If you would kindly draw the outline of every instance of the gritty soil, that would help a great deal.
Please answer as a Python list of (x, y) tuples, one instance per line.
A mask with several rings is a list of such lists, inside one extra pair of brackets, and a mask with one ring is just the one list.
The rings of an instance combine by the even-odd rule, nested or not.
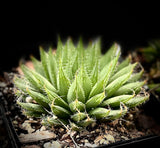
[[(85, 147), (94, 147), (101, 146), (106, 144), (108, 145), (120, 141), (128, 140), (145, 136), (150, 135), (160, 134), (160, 125), (150, 116), (146, 115), (143, 109), (143, 105), (137, 108), (134, 108), (128, 111), (128, 112), (124, 117), (113, 121), (100, 121), (89, 126), (85, 129), (81, 131), (70, 131), (63, 127), (55, 127), (49, 128), (45, 127), (40, 124), (41, 119), (29, 118), (25, 117), (22, 113), (22, 111), (16, 103), (16, 97), (14, 94), (14, 86), (12, 80), (15, 73), (4, 73), (4, 76), (0, 76), (0, 95), (1, 103), (5, 109), (5, 114), (11, 118), (14, 127), (23, 148), (29, 147), (40, 148), (44, 147), (45, 148), (54, 147), (58, 148), (65, 147), (74, 147), (78, 146), (82, 148)], [(9, 147), (9, 141), (7, 141), (8, 137), (5, 127), (4, 123), (0, 115), (0, 144), (4, 147)]]

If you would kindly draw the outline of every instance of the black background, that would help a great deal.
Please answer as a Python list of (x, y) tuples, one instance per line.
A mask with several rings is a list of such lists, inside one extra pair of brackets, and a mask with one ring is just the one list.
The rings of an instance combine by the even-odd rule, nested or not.
[(86, 3), (85, 1), (64, 2), (60, 1), (54, 3), (48, 2), (19, 2), (6, 2), (1, 6), (3, 9), (1, 15), (1, 33), (0, 62), (0, 70), (2, 71), (11, 70), (11, 68), (17, 66), (20, 59), (22, 57), (28, 58), (30, 54), (37, 56), (39, 55), (38, 47), (42, 44), (47, 43), (52, 43), (54, 47), (56, 47), (57, 37), (59, 35), (64, 39), (70, 36), (76, 41), (79, 38), (80, 34), (87, 43), (89, 40), (100, 36), (102, 39), (102, 48), (104, 52), (114, 41), (118, 42), (121, 46), (124, 52), (125, 52), (139, 46), (145, 46), (150, 39), (160, 38), (160, 25), (159, 20), (160, 12), (157, 4), (152, 2), (144, 3), (140, 4), (131, 2), (122, 4), (115, 1), (103, 3), (99, 1), (91, 1)]

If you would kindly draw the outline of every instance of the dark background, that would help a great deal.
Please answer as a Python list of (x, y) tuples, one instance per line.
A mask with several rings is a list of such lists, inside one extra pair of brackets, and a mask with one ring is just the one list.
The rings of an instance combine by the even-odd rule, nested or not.
[(86, 42), (99, 36), (102, 38), (102, 48), (104, 52), (114, 41), (119, 43), (123, 49), (123, 53), (133, 49), (140, 46), (145, 46), (150, 39), (160, 38), (160, 25), (159, 20), (160, 12), (157, 4), (152, 2), (144, 3), (140, 4), (131, 2), (122, 4), (112, 1), (112, 3), (106, 2), (103, 3), (98, 1), (87, 3), (85, 1), (65, 2), (65, 3), (60, 1), (55, 3), (43, 2), (31, 2), (28, 1), (24, 2), (8, 2), (0, 6), (3, 8), (1, 20), (1, 33), (0, 62), (0, 71), (7, 71), (12, 69), (10, 68), (17, 66), (19, 61), (23, 57), (28, 58), (30, 54), (32, 54), (38, 57), (39, 53), (38, 49), (39, 45), (50, 43), (56, 48), (57, 36), (60, 35), (64, 39), (70, 36), (76, 41), (80, 35), (81, 35)]

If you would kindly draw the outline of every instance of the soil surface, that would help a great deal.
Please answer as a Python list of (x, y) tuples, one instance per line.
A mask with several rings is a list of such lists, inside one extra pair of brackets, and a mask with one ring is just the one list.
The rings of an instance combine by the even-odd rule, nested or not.
[[(1, 103), (5, 109), (5, 114), (10, 117), (13, 125), (15, 129), (20, 141), (23, 148), (40, 148), (45, 147), (43, 148), (57, 147), (55, 148), (68, 147), (94, 147), (101, 146), (106, 144), (108, 145), (115, 142), (120, 141), (128, 140), (145, 136), (150, 135), (160, 134), (160, 125), (156, 123), (155, 119), (150, 116), (146, 115), (143, 109), (143, 105), (137, 108), (134, 108), (128, 111), (128, 113), (122, 118), (112, 121), (100, 121), (89, 126), (81, 132), (75, 131), (71, 131), (63, 127), (55, 127), (49, 128), (45, 127), (40, 124), (41, 119), (29, 118), (25, 117), (22, 113), (21, 109), (16, 103), (16, 97), (14, 94), (14, 86), (12, 80), (15, 73), (4, 73), (5, 75), (0, 77), (0, 95)], [(10, 147), (8, 139), (7, 130), (5, 127), (4, 122), (0, 114), (0, 143), (2, 147)]]

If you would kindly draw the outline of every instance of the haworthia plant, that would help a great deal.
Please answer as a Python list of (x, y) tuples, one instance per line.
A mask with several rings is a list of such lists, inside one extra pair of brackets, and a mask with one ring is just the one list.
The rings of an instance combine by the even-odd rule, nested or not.
[(31, 102), (27, 102), (27, 100), (23, 99), (23, 101), (17, 101), (19, 105), (23, 108), (26, 115), (29, 116), (42, 118), (42, 124), (49, 126), (66, 125), (70, 125), (71, 128), (75, 130), (85, 127), (99, 119), (113, 120), (119, 118), (125, 115), (129, 108), (139, 105), (146, 101), (149, 97), (149, 95), (139, 95), (142, 86), (145, 84), (145, 81), (139, 81), (142, 75), (143, 71), (135, 73), (135, 67), (139, 64), (135, 63), (131, 64), (128, 58), (120, 63), (119, 60), (121, 52), (120, 46), (118, 44), (114, 43), (111, 47), (105, 54), (101, 54), (100, 40), (94, 42), (85, 48), (81, 38), (79, 41), (77, 46), (74, 45), (71, 39), (68, 39), (64, 45), (59, 38), (56, 53), (53, 54), (51, 49), (47, 52), (40, 48), (40, 55), (41, 59), (40, 61), (32, 57), (34, 67), (34, 71), (24, 65), (20, 65), (24, 75), (16, 78), (14, 82), (17, 89), (25, 99), (28, 95), (34, 100)]

